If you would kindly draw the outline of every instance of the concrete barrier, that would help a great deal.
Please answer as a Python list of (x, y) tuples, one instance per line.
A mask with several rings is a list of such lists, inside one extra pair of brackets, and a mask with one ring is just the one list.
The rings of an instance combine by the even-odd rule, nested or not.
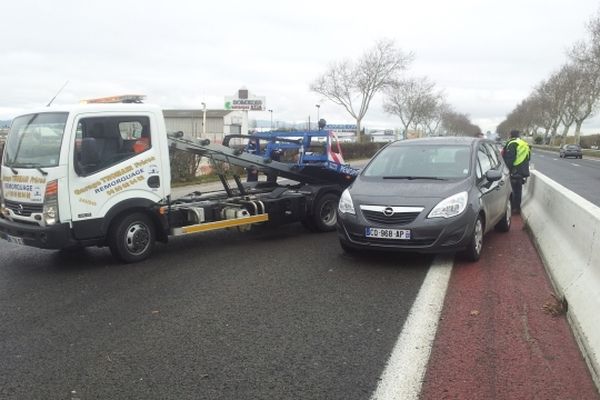
[(532, 171), (532, 175), (525, 187), (522, 208), (523, 217), (532, 234), (542, 258), (552, 280), (557, 293), (565, 298), (568, 304), (568, 311), (567, 315), (596, 383), (600, 388), (600, 208), (537, 171)]

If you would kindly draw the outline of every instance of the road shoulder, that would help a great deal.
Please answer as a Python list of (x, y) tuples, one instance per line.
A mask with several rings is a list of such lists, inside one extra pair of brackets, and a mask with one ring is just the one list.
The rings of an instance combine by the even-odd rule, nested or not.
[(521, 217), (514, 217), (510, 234), (491, 233), (485, 237), (483, 258), (477, 263), (456, 262), (451, 278), (439, 327), (430, 359), (421, 396), (422, 399), (600, 399), (600, 397), (559, 304), (552, 296), (552, 288), (540, 258), (523, 225)]

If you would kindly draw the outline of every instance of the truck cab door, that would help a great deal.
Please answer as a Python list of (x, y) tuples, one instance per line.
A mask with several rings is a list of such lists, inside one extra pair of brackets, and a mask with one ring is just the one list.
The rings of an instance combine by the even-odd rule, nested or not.
[(139, 199), (141, 203), (148, 204), (147, 200), (156, 203), (165, 197), (165, 186), (161, 173), (159, 141), (155, 132), (158, 130), (152, 114), (134, 113), (127, 115), (115, 113), (89, 113), (76, 116), (73, 126), (75, 132), (70, 137), (74, 138), (71, 148), (72, 159), (69, 168), (69, 194), (73, 231), (76, 238), (82, 240), (101, 236), (101, 229), (106, 229), (104, 218), (111, 208), (126, 200)]

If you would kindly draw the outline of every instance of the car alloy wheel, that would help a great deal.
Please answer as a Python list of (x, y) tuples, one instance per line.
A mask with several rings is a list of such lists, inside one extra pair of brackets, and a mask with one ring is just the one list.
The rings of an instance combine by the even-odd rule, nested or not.
[(476, 221), (467, 247), (463, 254), (468, 261), (474, 262), (479, 260), (482, 251), (483, 243), (483, 235), (484, 231), (482, 217), (478, 216)]
[(495, 229), (498, 231), (503, 232), (507, 232), (510, 230), (512, 217), (512, 211), (511, 202), (508, 198), (507, 203), (507, 204), (505, 208), (505, 213), (503, 218), (496, 224)]

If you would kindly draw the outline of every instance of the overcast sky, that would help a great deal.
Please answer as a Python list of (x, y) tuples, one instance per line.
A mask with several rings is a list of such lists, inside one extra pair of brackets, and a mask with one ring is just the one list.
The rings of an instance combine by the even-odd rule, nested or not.
[[(309, 91), (309, 85), (332, 61), (356, 57), (382, 37), (394, 39), (399, 47), (416, 55), (406, 75), (427, 76), (446, 93), (449, 103), (459, 112), (466, 113), (484, 130), (492, 130), (541, 81), (567, 61), (566, 52), (577, 41), (587, 37), (586, 22), (599, 11), (600, 2), (591, 0), (496, 0), (344, 1), (306, 0), (299, 2), (255, 0), (251, 1), (80, 1), (55, 0), (45, 1), (4, 1), (0, 26), (0, 119), (10, 119), (25, 109), (46, 104), (65, 82), (70, 81), (54, 103), (74, 103), (82, 99), (129, 93), (146, 94), (148, 102), (159, 104), (164, 108), (200, 108), (203, 101), (211, 108), (223, 108), (224, 98), (244, 86), (255, 95), (264, 96), (275, 120), (292, 122), (316, 118), (316, 104), (321, 103), (320, 116), (331, 123), (353, 123), (341, 108)], [(400, 120), (382, 111), (382, 100), (375, 99), (363, 123), (367, 128), (400, 127)], [(597, 118), (583, 128), (589, 133), (600, 129)], [(268, 112), (252, 112), (249, 118), (269, 120)]]

